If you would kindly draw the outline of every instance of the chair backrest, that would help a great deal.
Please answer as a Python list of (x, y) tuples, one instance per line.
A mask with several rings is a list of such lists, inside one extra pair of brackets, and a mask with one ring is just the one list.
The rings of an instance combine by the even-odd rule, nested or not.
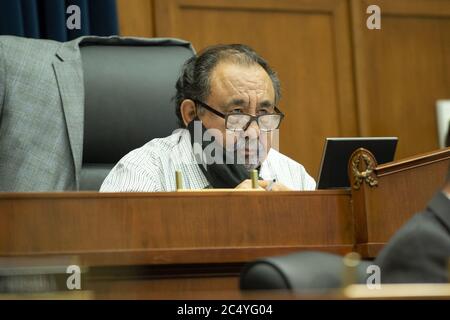
[(149, 39), (148, 41), (134, 43), (122, 42), (110, 44), (90, 42), (81, 46), (85, 91), (85, 112), (83, 162), (81, 175), (80, 190), (99, 190), (102, 182), (113, 166), (128, 152), (143, 145), (154, 138), (168, 136), (177, 128), (177, 123), (174, 106), (172, 99), (175, 93), (175, 85), (180, 73), (183, 63), (195, 53), (188, 42), (175, 39)]
[[(326, 293), (334, 289), (340, 288), (342, 284), (344, 266), (342, 257), (338, 255), (323, 252), (307, 251), (280, 256), (268, 257), (256, 260), (246, 265), (241, 272), (240, 277), (240, 290), (294, 290), (300, 292), (305, 292)], [(370, 263), (369, 261), (362, 261), (357, 268), (355, 276), (358, 283), (364, 283), (367, 277), (366, 270)]]

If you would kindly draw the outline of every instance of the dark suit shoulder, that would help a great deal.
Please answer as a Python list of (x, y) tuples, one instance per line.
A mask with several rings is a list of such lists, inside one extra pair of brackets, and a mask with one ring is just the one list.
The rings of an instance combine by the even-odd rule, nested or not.
[(376, 263), (380, 266), (382, 274), (382, 282), (443, 282), (447, 281), (447, 262), (450, 255), (450, 235), (445, 227), (432, 211), (427, 210), (414, 216), (393, 236), (389, 242), (376, 259)]

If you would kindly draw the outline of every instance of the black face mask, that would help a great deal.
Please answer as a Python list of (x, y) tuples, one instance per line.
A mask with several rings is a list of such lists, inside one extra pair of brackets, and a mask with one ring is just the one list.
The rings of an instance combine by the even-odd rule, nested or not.
[[(250, 178), (250, 173), (244, 165), (238, 164), (226, 164), (227, 154), (227, 150), (215, 142), (214, 138), (210, 141), (203, 141), (202, 137), (207, 129), (203, 125), (201, 121), (197, 117), (188, 124), (187, 128), (190, 134), (192, 147), (193, 147), (195, 158), (200, 168), (204, 174), (212, 188), (234, 188), (243, 181)], [(222, 160), (222, 163), (215, 163), (212, 158), (216, 157), (213, 151), (210, 155), (209, 152), (203, 152), (209, 145), (209, 148), (220, 151), (220, 154), (216, 156)], [(197, 135), (194, 134), (194, 126), (195, 122), (199, 122), (201, 125), (201, 135), (197, 133)], [(228, 157), (234, 157), (230, 159), (237, 159), (237, 153), (235, 150), (232, 154), (228, 154)], [(210, 148), (215, 144), (216, 144), (216, 148)]]

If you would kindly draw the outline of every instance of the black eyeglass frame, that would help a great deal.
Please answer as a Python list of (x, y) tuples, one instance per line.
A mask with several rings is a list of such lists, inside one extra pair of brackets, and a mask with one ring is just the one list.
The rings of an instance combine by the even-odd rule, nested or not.
[[(269, 130), (262, 130), (265, 131), (270, 131), (277, 130), (280, 126), (283, 119), (285, 115), (275, 106), (274, 105), (274, 109), (277, 113), (265, 114), (255, 116), (245, 113), (235, 113), (231, 112), (231, 113), (224, 114), (213, 108), (207, 104), (199, 100), (194, 99), (190, 99), (195, 102), (194, 103), (198, 104), (207, 110), (224, 119), (225, 119), (225, 126), (227, 127), (227, 120), (229, 115), (246, 115), (250, 117), (250, 119), (243, 129), (242, 128), (243, 131), (247, 130), (250, 125), (253, 121), (257, 122), (259, 127), (259, 123), (258, 121), (261, 116), (270, 115), (278, 115), (280, 116), (280, 120), (277, 127), (273, 129)], [(232, 130), (234, 129), (229, 129), (227, 128), (227, 130)], [(239, 130), (235, 130), (233, 131), (237, 131)]]

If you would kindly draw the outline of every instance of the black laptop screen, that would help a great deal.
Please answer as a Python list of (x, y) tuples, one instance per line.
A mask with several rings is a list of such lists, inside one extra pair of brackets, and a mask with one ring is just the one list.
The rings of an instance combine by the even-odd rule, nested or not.
[(317, 189), (350, 188), (347, 169), (349, 159), (352, 153), (359, 148), (364, 148), (370, 151), (375, 157), (378, 164), (381, 164), (393, 161), (397, 144), (398, 138), (394, 137), (378, 137), (374, 138), (326, 138), (319, 175)]

